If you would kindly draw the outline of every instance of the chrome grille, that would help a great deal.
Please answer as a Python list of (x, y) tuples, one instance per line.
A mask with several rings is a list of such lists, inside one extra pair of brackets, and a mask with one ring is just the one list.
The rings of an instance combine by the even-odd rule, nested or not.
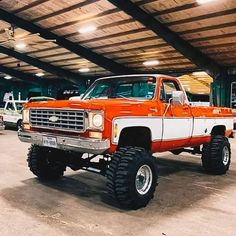
[(51, 109), (30, 109), (30, 124), (32, 127), (50, 129), (64, 131), (81, 132), (85, 131), (85, 112), (82, 110), (71, 110)]

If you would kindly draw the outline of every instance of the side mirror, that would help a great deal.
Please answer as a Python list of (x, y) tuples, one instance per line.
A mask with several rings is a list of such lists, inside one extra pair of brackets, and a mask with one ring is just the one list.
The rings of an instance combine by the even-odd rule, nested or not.
[(184, 103), (185, 98), (184, 93), (183, 91), (173, 91), (172, 94), (172, 101), (173, 105), (183, 105)]

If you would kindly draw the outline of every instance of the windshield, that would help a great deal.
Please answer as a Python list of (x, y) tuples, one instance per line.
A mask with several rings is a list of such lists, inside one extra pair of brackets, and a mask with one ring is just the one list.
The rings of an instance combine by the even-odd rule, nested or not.
[(149, 100), (153, 99), (155, 93), (156, 83), (156, 78), (154, 77), (147, 77), (142, 76), (138, 77), (118, 77), (98, 80), (87, 90), (82, 99), (84, 100), (89, 99), (103, 99), (114, 98), (112, 99), (119, 98), (132, 99), (145, 100)]

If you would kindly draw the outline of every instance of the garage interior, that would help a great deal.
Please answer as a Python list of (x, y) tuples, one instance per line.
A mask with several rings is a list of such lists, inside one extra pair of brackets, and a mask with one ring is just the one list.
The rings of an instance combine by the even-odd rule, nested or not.
[[(71, 96), (80, 96), (97, 78), (114, 75), (135, 74), (163, 74), (178, 77), (186, 91), (190, 101), (218, 106), (236, 108), (236, 12), (236, 0), (80, 0), (16, 0), (12, 1), (0, 0), (0, 110), (4, 105), (4, 94), (13, 92), (13, 98), (25, 100), (37, 96), (44, 96), (59, 99), (67, 99)], [(234, 139), (231, 139), (232, 164), (229, 172), (223, 176), (213, 176), (205, 174), (200, 164), (200, 157), (185, 153), (176, 156), (168, 152), (155, 154), (159, 168), (159, 183), (154, 198), (147, 207), (136, 211), (129, 211), (121, 209), (110, 199), (106, 195), (106, 186), (105, 179), (92, 173), (67, 171), (62, 180), (51, 183), (40, 183), (29, 171), (25, 159), (30, 145), (19, 141), (16, 129), (8, 128), (0, 133), (0, 205), (2, 210), (0, 217), (1, 235), (41, 235), (45, 232), (49, 235), (181, 235), (235, 235), (236, 229), (236, 164), (234, 151), (236, 147)]]

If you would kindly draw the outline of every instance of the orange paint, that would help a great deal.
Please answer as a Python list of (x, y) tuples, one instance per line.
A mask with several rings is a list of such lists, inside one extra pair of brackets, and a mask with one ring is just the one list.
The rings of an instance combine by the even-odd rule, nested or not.
[[(167, 105), (169, 104), (160, 100), (159, 97), (163, 80), (173, 81), (179, 85), (179, 81), (172, 77), (160, 75), (158, 77), (155, 96), (152, 100), (138, 101), (121, 98), (111, 99), (98, 99), (75, 101), (65, 100), (67, 101), (61, 101), (37, 102), (25, 104), (25, 108), (36, 108), (71, 109), (94, 110), (104, 110), (104, 129), (102, 132), (103, 139), (109, 139), (111, 143), (111, 147), (107, 152), (112, 153), (116, 150), (117, 146), (116, 144), (112, 144), (112, 120), (117, 117), (157, 117), (163, 117), (165, 110), (165, 118), (175, 119), (176, 118), (217, 118), (232, 118), (232, 110), (228, 108), (203, 107), (191, 106), (187, 104), (175, 106), (173, 105), (166, 111)], [(152, 152), (160, 152), (179, 148), (195, 146), (210, 142), (210, 136), (190, 137), (181, 139), (153, 141), (151, 147)], [(69, 136), (71, 135), (76, 136), (89, 137), (89, 132), (75, 134), (75, 133), (66, 132), (31, 128), (31, 131), (57, 133)], [(231, 135), (232, 130), (227, 130), (226, 135), (227, 136)]]

